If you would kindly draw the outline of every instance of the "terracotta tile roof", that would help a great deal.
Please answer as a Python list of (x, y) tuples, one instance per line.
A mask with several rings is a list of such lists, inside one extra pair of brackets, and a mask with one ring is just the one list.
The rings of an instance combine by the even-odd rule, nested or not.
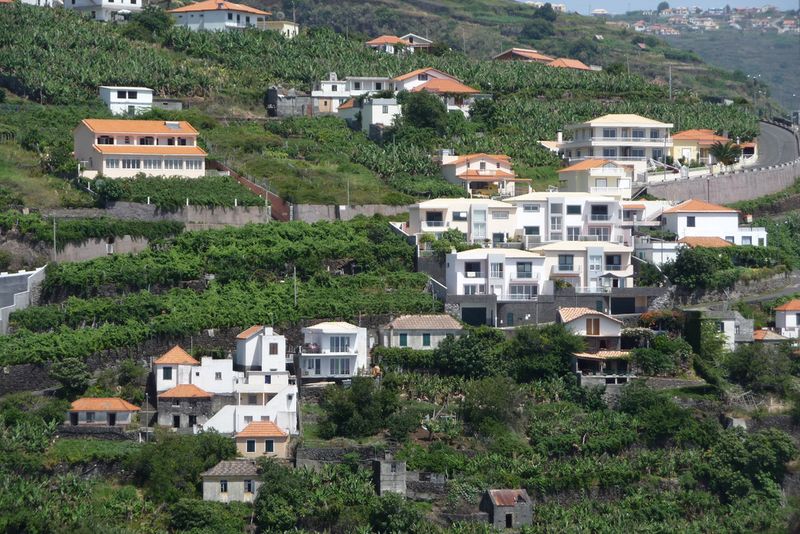
[(377, 46), (385, 44), (394, 44), (409, 45), (409, 42), (399, 37), (390, 35), (383, 35), (366, 42), (367, 45)]
[(601, 350), (595, 353), (575, 353), (575, 356), (580, 358), (587, 359), (603, 360), (610, 359), (624, 359), (630, 357), (630, 352), (628, 351)]
[(678, 242), (685, 244), (692, 248), (696, 247), (713, 248), (721, 248), (733, 246), (730, 242), (715, 236), (693, 236), (689, 237), (685, 237), (678, 240)]
[(200, 398), (210, 398), (214, 396), (210, 393), (205, 391), (193, 384), (183, 384), (177, 386), (158, 395), (158, 399), (177, 399)]
[(510, 162), (510, 157), (506, 155), (481, 153), (476, 153), (472, 154), (467, 154), (449, 161), (442, 165), (459, 165), (463, 163), (485, 159), (495, 161)]
[(425, 68), (417, 69), (408, 73), (396, 77), (391, 80), (396, 81), (403, 81), (407, 79), (411, 78), (423, 73), (430, 72), (436, 72), (448, 78), (453, 80), (457, 80), (456, 78), (440, 70), (430, 67)]
[(775, 308), (776, 311), (794, 311), (792, 312), (800, 311), (800, 299), (794, 299)]
[(191, 365), (200, 365), (200, 362), (195, 359), (178, 345), (176, 345), (160, 357), (153, 362), (157, 365), (164, 364)]
[[(457, 178), (468, 181), (493, 180), (498, 180), (517, 181), (516, 176), (513, 172), (511, 173), (498, 169), (494, 169), (482, 171), (475, 169), (470, 169), (457, 175)], [(529, 179), (519, 179), (519, 181), (529, 181)]]
[(783, 341), (789, 339), (785, 337), (770, 330), (754, 330), (753, 337), (754, 341)]
[[(197, 134), (197, 130), (192, 127), (190, 123), (183, 121), (139, 120), (105, 119), (85, 119), (81, 122), (95, 133), (106, 134)], [(176, 127), (167, 126), (167, 123), (174, 123)]]
[(351, 98), (340, 104), (338, 109), (350, 109), (355, 107), (356, 98)]
[(679, 140), (696, 141), (710, 144), (718, 141), (724, 143), (730, 140), (722, 136), (716, 135), (714, 131), (709, 129), (693, 129), (679, 132), (672, 135), (673, 140)]
[(662, 212), (666, 214), (673, 213), (686, 213), (709, 212), (732, 213), (736, 213), (736, 210), (722, 206), (709, 203), (700, 200), (690, 199), (668, 209)]
[(531, 60), (545, 63), (553, 61), (556, 59), (540, 53), (536, 50), (519, 48), (512, 48), (493, 57), (493, 59), (503, 59), (507, 58), (511, 59), (515, 56)]
[(259, 332), (264, 328), (263, 325), (255, 325), (239, 333), (236, 337), (238, 339), (247, 339)]
[(285, 437), (289, 435), (281, 429), (272, 421), (255, 421), (250, 423), (240, 432), (235, 435), (236, 438), (247, 437)]
[(430, 315), (407, 315), (401, 316), (388, 323), (387, 328), (397, 329), (418, 330), (458, 330), (463, 329), (461, 323), (448, 314), (432, 314)]
[(567, 323), (585, 316), (588, 315), (597, 315), (605, 317), (621, 324), (623, 322), (602, 312), (585, 307), (561, 307), (558, 311), (562, 323)]
[(547, 64), (548, 65), (553, 67), (568, 68), (580, 70), (591, 70), (589, 67), (579, 60), (566, 58), (558, 58)]
[(506, 507), (515, 506), (520, 499), (524, 502), (530, 503), (530, 499), (525, 489), (492, 489), (487, 491), (492, 502), (496, 506)]
[(272, 13), (264, 11), (245, 5), (219, 0), (206, 0), (166, 11), (169, 13), (180, 13), (222, 10), (237, 11), (251, 14), (268, 16)]
[(417, 92), (426, 91), (432, 93), (463, 94), (478, 94), (480, 91), (455, 80), (436, 78), (432, 78), (426, 82), (412, 89), (412, 92)]
[(96, 144), (92, 147), (101, 154), (140, 155), (162, 155), (185, 156), (206, 156), (207, 154), (200, 146), (175, 146), (153, 145), (100, 145)]
[(586, 170), (601, 167), (606, 164), (611, 163), (611, 160), (599, 159), (586, 159), (565, 168), (559, 170), (558, 172), (568, 172)]
[(754, 148), (756, 147), (756, 143), (751, 141), (752, 142), (744, 142), (739, 144), (738, 146), (741, 148)]
[(140, 411), (140, 408), (120, 398), (112, 397), (106, 398), (81, 398), (74, 401), (71, 405), (70, 412), (91, 411), (124, 412)]
[(201, 476), (251, 476), (256, 477), (259, 473), (258, 468), (255, 461), (246, 459), (237, 459), (235, 460), (223, 460), (211, 468), (201, 474)]
[(624, 203), (623, 205), (623, 209), (632, 210), (642, 210), (646, 209), (646, 205), (645, 204), (637, 203)]

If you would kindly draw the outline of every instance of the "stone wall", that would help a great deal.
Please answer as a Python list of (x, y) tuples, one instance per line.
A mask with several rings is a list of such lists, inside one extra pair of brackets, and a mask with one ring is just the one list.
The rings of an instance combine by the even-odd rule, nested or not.
[(364, 468), (371, 469), (373, 459), (384, 457), (385, 449), (371, 446), (353, 447), (309, 447), (300, 443), (296, 450), (295, 463), (296, 467), (307, 467), (311, 469), (320, 469), (324, 464), (340, 463), (345, 455), (355, 454), (359, 459), (359, 464)]
[[(61, 262), (72, 262), (88, 260), (108, 255), (109, 253), (109, 244), (107, 239), (99, 238), (92, 238), (78, 244), (72, 243), (66, 244), (63, 249), (56, 254), (56, 261)], [(114, 254), (137, 253), (146, 249), (150, 242), (145, 238), (137, 238), (126, 235), (127, 236), (115, 237), (112, 244)]]
[(57, 430), (58, 437), (65, 438), (88, 438), (108, 440), (113, 441), (138, 440), (140, 434), (135, 431), (127, 431), (123, 428), (119, 427), (97, 426), (82, 426), (60, 425)]
[(349, 220), (361, 215), (370, 217), (377, 214), (388, 216), (404, 213), (408, 211), (408, 207), (404, 205), (399, 206), (376, 204), (344, 206), (336, 205), (296, 204), (291, 206), (292, 214), (292, 220), (298, 220), (312, 223), (318, 221), (324, 220), (328, 221), (343, 220)]

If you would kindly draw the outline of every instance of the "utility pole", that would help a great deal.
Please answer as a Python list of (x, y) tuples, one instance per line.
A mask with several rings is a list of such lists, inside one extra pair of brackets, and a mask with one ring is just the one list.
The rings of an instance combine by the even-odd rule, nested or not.
[(294, 295), (294, 303), (295, 309), (297, 306), (297, 302), (298, 298), (297, 287), (296, 266), (293, 266), (293, 279), (294, 291), (293, 289)]
[(669, 98), (671, 102), (673, 99), (673, 92), (672, 71), (672, 66), (670, 63), (669, 68)]
[(349, 208), (350, 204), (350, 181), (348, 176), (346, 184), (346, 204)]
[(52, 258), (54, 262), (56, 261), (57, 249), (56, 228), (56, 219), (57, 218), (53, 217), (53, 258)]

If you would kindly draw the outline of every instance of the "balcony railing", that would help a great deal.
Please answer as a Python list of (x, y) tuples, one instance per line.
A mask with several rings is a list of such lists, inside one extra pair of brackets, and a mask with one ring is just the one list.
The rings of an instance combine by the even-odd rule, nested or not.
[(623, 266), (622, 265), (614, 264), (606, 264), (605, 270), (608, 271), (619, 271), (623, 270)]
[(608, 214), (597, 214), (594, 213), (590, 214), (590, 220), (595, 222), (602, 221), (610, 221), (612, 217), (612, 215)]
[(430, 227), (434, 227), (438, 228), (447, 226), (445, 221), (431, 221), (425, 220), (427, 221), (423, 221), (424, 225)]
[(469, 271), (465, 271), (464, 274), (465, 278), (484, 278), (487, 274), (483, 272)]
[(503, 300), (526, 301), (533, 301), (538, 299), (538, 295), (513, 294), (510, 293), (503, 296)]
[(518, 273), (511, 279), (514, 281), (526, 282), (531, 281), (537, 281), (539, 278), (539, 272), (533, 272), (526, 275), (521, 275)]
[(602, 141), (626, 143), (658, 143), (662, 145), (666, 143), (671, 146), (672, 142), (672, 138), (656, 137), (658, 138), (646, 137), (613, 137), (597, 136), (590, 139), (591, 142), (598, 142)]

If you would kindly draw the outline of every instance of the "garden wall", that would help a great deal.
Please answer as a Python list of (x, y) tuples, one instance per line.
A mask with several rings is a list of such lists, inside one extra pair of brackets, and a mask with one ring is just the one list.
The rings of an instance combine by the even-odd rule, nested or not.
[[(109, 243), (107, 239), (97, 238), (92, 238), (78, 244), (72, 243), (66, 244), (63, 249), (56, 254), (56, 261), (61, 262), (71, 262), (88, 260), (108, 255), (109, 253)], [(115, 237), (112, 244), (112, 254), (135, 253), (143, 251), (148, 247), (149, 241), (145, 238), (138, 238), (125, 235), (127, 236)]]
[(386, 216), (391, 216), (407, 212), (409, 207), (402, 205), (398, 206), (378, 204), (356, 205), (351, 206), (335, 205), (301, 204), (291, 205), (292, 215), (292, 220), (298, 220), (311, 223), (323, 220), (329, 221), (342, 220), (344, 221), (352, 219), (360, 214), (369, 217), (378, 214)]

